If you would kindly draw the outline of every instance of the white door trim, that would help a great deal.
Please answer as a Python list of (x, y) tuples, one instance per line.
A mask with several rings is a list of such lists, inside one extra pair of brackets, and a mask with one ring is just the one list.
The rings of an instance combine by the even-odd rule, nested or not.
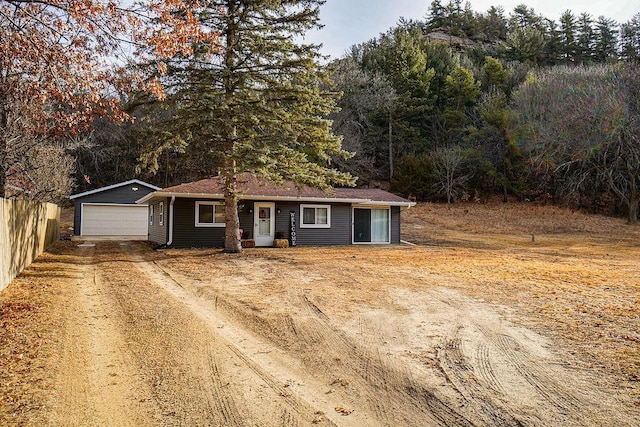
[[(275, 202), (254, 202), (254, 233), (253, 233), (256, 246), (273, 246), (275, 235)], [(269, 220), (268, 229), (269, 227), (269, 234), (260, 235), (260, 228), (261, 222), (264, 223)], [(265, 209), (269, 209), (270, 216), (267, 218), (260, 218), (260, 212), (261, 208)]]
[[(352, 236), (352, 244), (357, 245), (362, 245), (391, 244), (391, 230), (392, 226), (391, 207), (383, 205), (379, 206), (367, 205), (352, 205), (351, 212), (352, 224), (352, 228), (351, 232)], [(355, 209), (372, 210), (372, 209), (383, 210), (387, 210), (387, 221), (388, 233), (387, 242), (355, 242)]]

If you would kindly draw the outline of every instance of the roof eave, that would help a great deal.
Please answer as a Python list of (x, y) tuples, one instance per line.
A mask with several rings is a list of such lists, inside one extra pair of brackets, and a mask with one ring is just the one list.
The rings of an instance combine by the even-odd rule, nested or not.
[[(416, 202), (386, 201), (374, 201), (370, 199), (347, 198), (325, 197), (295, 196), (282, 196), (252, 195), (247, 194), (238, 196), (240, 200), (275, 201), (305, 202), (316, 203), (320, 202), (327, 203), (347, 203), (360, 205), (377, 206), (391, 206), (410, 207), (415, 206)], [(139, 204), (145, 203), (154, 198), (173, 197), (171, 196), (193, 199), (214, 199), (219, 200), (224, 198), (224, 194), (200, 193), (184, 193), (157, 191), (148, 194), (135, 202)]]
[(151, 184), (141, 181), (137, 179), (133, 179), (127, 181), (87, 191), (69, 196), (69, 199), (74, 200), (74, 199), (93, 194), (125, 186), (130, 184), (134, 184), (143, 185), (154, 190), (160, 190), (160, 187), (155, 186)]
[(360, 204), (368, 206), (394, 206), (405, 207), (409, 208), (414, 206), (417, 204), (414, 202), (390, 201), (379, 201), (367, 200), (364, 202), (360, 203)]

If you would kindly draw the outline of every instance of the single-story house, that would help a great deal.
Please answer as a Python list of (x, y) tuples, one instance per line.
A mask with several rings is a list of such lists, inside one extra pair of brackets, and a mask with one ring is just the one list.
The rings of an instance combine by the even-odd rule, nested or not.
[(136, 179), (127, 181), (75, 194), (69, 197), (74, 203), (74, 236), (88, 237), (129, 238), (147, 240), (148, 236), (148, 206), (135, 203), (142, 197), (161, 188)]
[[(289, 240), (289, 245), (400, 244), (400, 210), (415, 205), (415, 203), (380, 189), (338, 188), (328, 192), (288, 182), (278, 186), (248, 173), (239, 178), (238, 187), (240, 197), (238, 208), (242, 238), (250, 241), (257, 246), (272, 246), (276, 238)], [(225, 215), (222, 178), (214, 177), (154, 191), (139, 199), (138, 203), (149, 204), (149, 240), (170, 247), (224, 247)]]

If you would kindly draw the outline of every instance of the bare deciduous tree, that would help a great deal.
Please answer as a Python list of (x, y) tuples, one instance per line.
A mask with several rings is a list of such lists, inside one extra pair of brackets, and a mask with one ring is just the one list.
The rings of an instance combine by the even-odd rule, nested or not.
[(392, 116), (398, 97), (390, 82), (381, 75), (372, 73), (364, 70), (351, 58), (345, 58), (336, 63), (331, 77), (337, 89), (342, 92), (342, 97), (338, 103), (340, 111), (332, 114), (334, 132), (343, 136), (343, 149), (355, 153), (354, 157), (346, 161), (337, 157), (334, 161), (340, 168), (366, 180), (380, 177), (374, 176), (376, 159), (382, 160), (383, 146), (376, 146), (376, 139), (372, 134), (382, 133), (378, 122), (381, 116), (388, 120), (387, 137), (387, 145), (390, 175), (392, 175), (394, 154), (393, 147)]
[(5, 164), (7, 168), (7, 181), (10, 185), (7, 196), (17, 196), (37, 201), (62, 202), (65, 197), (69, 195), (73, 187), (72, 175), (74, 167), (74, 160), (59, 141), (51, 137), (34, 135), (28, 133), (16, 122), (5, 132), (5, 137), (8, 143), (5, 160)]
[(464, 158), (460, 150), (455, 147), (441, 147), (432, 152), (431, 157), (433, 169), (433, 173), (438, 180), (433, 189), (446, 197), (449, 208), (451, 203), (456, 201), (460, 193), (471, 177), (463, 172), (463, 164)]
[(615, 132), (616, 137), (603, 147), (600, 155), (601, 161), (601, 172), (606, 178), (610, 188), (628, 207), (628, 219), (630, 223), (638, 223), (638, 211), (640, 203), (640, 77), (635, 69), (625, 68), (615, 74), (621, 100), (623, 105), (621, 121)]
[(628, 208), (630, 222), (636, 222), (640, 197), (640, 150), (638, 143), (640, 112), (640, 79), (634, 70), (620, 66), (592, 66), (594, 67), (556, 68), (531, 77), (514, 97), (519, 123), (519, 138), (528, 156), (531, 169), (540, 182), (557, 190), (562, 189), (571, 197), (579, 196), (589, 187), (604, 181)]

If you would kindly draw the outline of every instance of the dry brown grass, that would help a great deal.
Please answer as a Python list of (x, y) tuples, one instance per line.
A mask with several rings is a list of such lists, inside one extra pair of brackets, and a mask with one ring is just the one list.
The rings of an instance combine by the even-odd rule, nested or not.
[[(403, 239), (444, 249), (429, 252), (428, 268), (447, 278), (442, 285), (461, 290), (471, 296), (508, 307), (522, 323), (555, 339), (583, 361), (586, 367), (600, 371), (605, 378), (628, 390), (640, 405), (640, 253), (640, 225), (630, 225), (623, 219), (587, 214), (560, 207), (522, 203), (456, 204), (449, 209), (444, 205), (424, 203), (403, 213)], [(406, 259), (408, 263), (420, 261)]]
[[(604, 389), (614, 389), (627, 398), (630, 411), (640, 411), (640, 250), (640, 225), (627, 225), (625, 220), (586, 214), (552, 206), (503, 203), (443, 205), (425, 203), (403, 212), (403, 239), (421, 244), (417, 246), (366, 246), (272, 249), (249, 249), (239, 256), (223, 254), (218, 250), (170, 250), (146, 254), (169, 268), (198, 280), (204, 277), (223, 277), (236, 281), (226, 290), (257, 311), (269, 309), (270, 300), (289, 293), (293, 280), (333, 318), (348, 321), (361, 306), (376, 307), (389, 302), (389, 288), (405, 288), (415, 292), (436, 288), (452, 289), (493, 306), (512, 322), (532, 329), (550, 338), (557, 352), (579, 368), (593, 371)], [(76, 245), (63, 241), (51, 253), (45, 254), (7, 289), (0, 293), (0, 420), (36, 423), (50, 380), (41, 369), (55, 350), (60, 328), (61, 295), (70, 281), (55, 263)], [(265, 275), (253, 275), (248, 266), (258, 266), (274, 280), (268, 282)]]
[[(420, 244), (415, 247), (347, 247), (297, 248), (292, 250), (256, 249), (248, 250), (238, 258), (213, 250), (167, 251), (169, 266), (189, 273), (195, 278), (208, 274), (233, 276), (244, 259), (266, 261), (267, 267), (277, 269), (279, 265), (293, 266), (315, 283), (310, 287), (318, 300), (330, 300), (332, 316), (348, 318), (358, 304), (375, 307), (387, 299), (386, 292), (390, 287), (404, 287), (417, 291), (438, 287), (454, 289), (478, 300), (493, 304), (511, 320), (553, 339), (560, 353), (579, 360), (582, 368), (599, 372), (603, 386), (623, 389), (636, 405), (640, 405), (640, 296), (640, 225), (627, 225), (626, 220), (587, 214), (558, 207), (521, 203), (457, 204), (448, 209), (446, 205), (425, 203), (403, 212), (403, 239)], [(252, 296), (253, 286), (237, 287), (238, 296), (252, 306), (261, 307), (263, 294)], [(287, 292), (287, 286), (271, 286), (260, 277), (260, 283), (270, 294)], [(319, 286), (317, 277), (331, 285)]]
[(444, 230), (453, 230), (470, 233), (507, 235), (556, 234), (589, 234), (625, 237), (630, 233), (638, 236), (638, 227), (628, 227), (623, 219), (588, 214), (567, 208), (533, 203), (503, 203), (496, 200), (484, 204), (472, 203), (451, 204), (450, 208), (442, 204), (422, 203), (407, 211), (403, 218), (403, 230), (407, 238), (421, 238), (423, 233), (413, 231), (424, 227), (438, 233)]
[[(47, 367), (47, 360), (51, 359), (56, 347), (57, 334), (61, 327), (59, 299), (62, 280), (65, 279), (65, 272), (57, 269), (54, 260), (57, 255), (45, 253), (30, 267), (14, 280), (9, 287), (0, 292), (0, 425), (44, 425), (42, 417), (47, 394), (52, 385), (52, 379)], [(66, 243), (59, 243), (53, 250), (57, 252)]]

